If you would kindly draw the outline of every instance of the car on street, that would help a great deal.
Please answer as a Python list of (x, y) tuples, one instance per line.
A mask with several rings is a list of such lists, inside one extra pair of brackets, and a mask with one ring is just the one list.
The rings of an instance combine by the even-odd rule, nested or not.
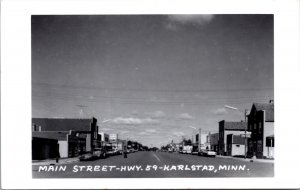
[(131, 149), (127, 149), (127, 153), (134, 153), (135, 152), (134, 149), (130, 148)]
[(107, 152), (105, 148), (94, 148), (93, 154), (93, 158), (97, 159), (98, 158), (106, 158), (108, 156)]
[(117, 150), (117, 155), (122, 155), (123, 154), (123, 150)]
[(112, 156), (117, 155), (117, 150), (115, 150), (111, 149), (113, 150), (108, 150), (107, 153), (108, 156)]
[(85, 154), (80, 156), (79, 159), (81, 161), (88, 161), (93, 160), (93, 156), (92, 153), (87, 153)]
[(212, 150), (200, 150), (198, 154), (200, 156), (215, 157), (216, 157), (216, 152)]
[(198, 151), (194, 151), (190, 154), (194, 155), (198, 155)]

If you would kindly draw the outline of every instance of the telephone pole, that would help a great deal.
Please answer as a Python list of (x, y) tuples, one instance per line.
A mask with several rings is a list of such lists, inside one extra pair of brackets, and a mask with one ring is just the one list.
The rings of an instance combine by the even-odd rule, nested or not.
[(245, 150), (245, 160), (247, 157), (247, 135), (246, 137), (247, 133), (247, 109), (245, 109), (245, 136), (244, 140), (245, 146), (244, 144)]
[(84, 118), (82, 117), (84, 112), (83, 113), (83, 108), (87, 107), (89, 106), (83, 105), (79, 104), (81, 105), (75, 105), (80, 108), (80, 112), (79, 115), (80, 113), (80, 118)]
[(199, 151), (201, 151), (201, 128), (199, 128), (199, 132), (198, 143)]

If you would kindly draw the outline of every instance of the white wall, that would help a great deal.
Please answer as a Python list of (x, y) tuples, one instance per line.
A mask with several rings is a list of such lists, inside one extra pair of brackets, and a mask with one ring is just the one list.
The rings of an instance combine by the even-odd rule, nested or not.
[[(274, 147), (266, 147), (266, 137), (272, 135), (274, 135), (274, 122), (265, 122), (264, 125), (264, 129), (263, 146), (263, 156), (269, 157), (273, 157), (274, 159), (274, 150), (275, 144)], [(274, 136), (274, 140), (275, 142), (275, 138)]]
[(227, 135), (230, 134), (236, 135), (240, 135), (242, 131), (226, 131), (225, 129), (224, 136), (224, 152), (227, 152)]
[(59, 146), (59, 150), (60, 156), (61, 158), (65, 158), (68, 157), (68, 141), (58, 141)]
[(240, 155), (245, 155), (245, 145), (239, 145), (239, 147), (236, 146), (236, 144), (232, 144), (232, 151), (231, 156)]

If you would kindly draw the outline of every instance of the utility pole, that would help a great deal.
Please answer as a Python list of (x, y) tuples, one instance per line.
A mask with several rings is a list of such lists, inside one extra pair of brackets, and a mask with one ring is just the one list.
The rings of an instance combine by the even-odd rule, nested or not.
[(201, 128), (199, 128), (199, 132), (198, 143), (199, 151), (201, 151)]
[(244, 148), (245, 146), (245, 158), (244, 156), (245, 160), (247, 156), (247, 135), (246, 137), (247, 131), (247, 118), (246, 120), (247, 116), (247, 109), (245, 109), (245, 137), (244, 138), (245, 144)]
[(119, 150), (118, 143), (118, 134), (116, 134), (116, 140), (117, 148), (117, 152)]
[(80, 108), (80, 112), (79, 115), (80, 113), (80, 118), (84, 118), (82, 117), (84, 112), (83, 113), (83, 108), (87, 107), (89, 106), (83, 105), (79, 104), (81, 105), (75, 105)]
[[(245, 146), (244, 144), (245, 149), (245, 153), (244, 157), (246, 160), (247, 154), (247, 110), (246, 108), (244, 113), (245, 119), (245, 123), (244, 136), (245, 134), (244, 139), (244, 140)], [(224, 105), (225, 107), (231, 109), (236, 110), (240, 112), (242, 112), (237, 108), (231, 106), (225, 105)]]

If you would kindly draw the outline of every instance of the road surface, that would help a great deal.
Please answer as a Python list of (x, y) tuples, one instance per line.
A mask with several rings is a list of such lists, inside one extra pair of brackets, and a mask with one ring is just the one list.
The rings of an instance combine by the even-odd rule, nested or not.
[(241, 159), (237, 159), (220, 157), (212, 158), (194, 155), (163, 152), (143, 151), (139, 152), (128, 154), (128, 158), (123, 158), (123, 155), (113, 156), (108, 158), (91, 161), (83, 161), (75, 163), (64, 164), (52, 166), (45, 166), (33, 165), (33, 178), (170, 178), (174, 177), (179, 178), (212, 177), (274, 177), (274, 168), (273, 163), (267, 163), (251, 162)]

